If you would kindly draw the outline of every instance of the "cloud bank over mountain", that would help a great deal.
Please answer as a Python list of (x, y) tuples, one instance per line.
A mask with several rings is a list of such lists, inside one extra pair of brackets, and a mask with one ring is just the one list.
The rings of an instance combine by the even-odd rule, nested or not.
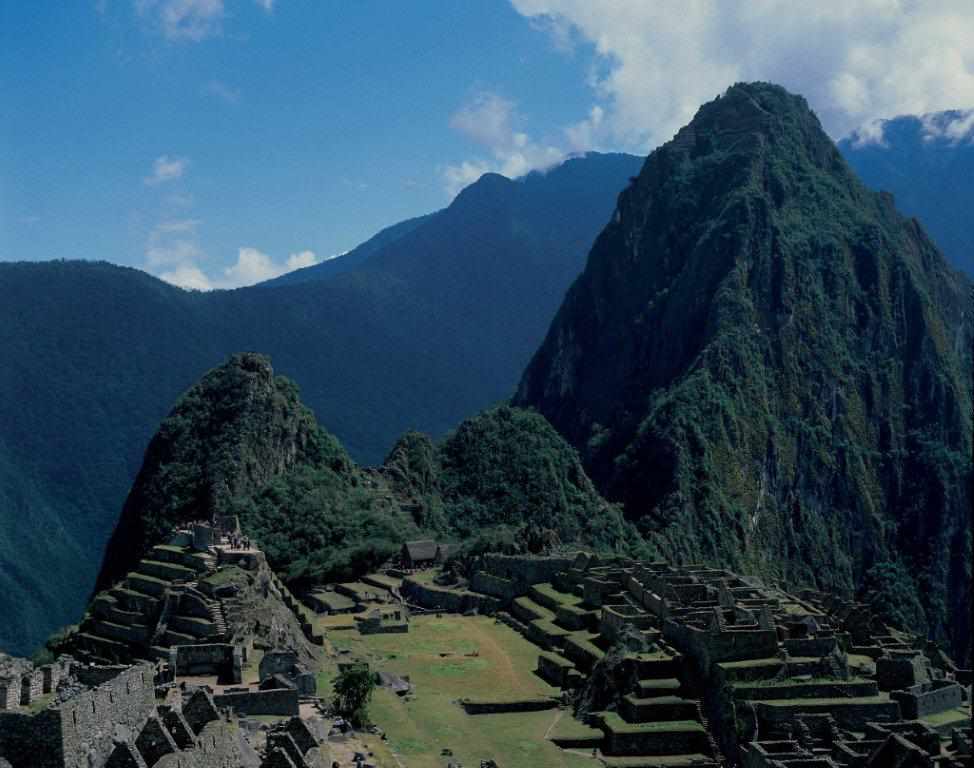
[(805, 95), (834, 139), (877, 120), (902, 114), (919, 114), (974, 105), (974, 6), (967, 0), (942, 0), (930, 3), (907, 0), (829, 0), (801, 7), (787, 0), (724, 3), (713, 0), (691, 0), (681, 3), (648, 3), (637, 0), (511, 0), (515, 10), (550, 32), (554, 46), (568, 52), (582, 43), (595, 47), (595, 64), (589, 78), (595, 101), (590, 114), (565, 130), (576, 149), (610, 146), (648, 151), (668, 139), (692, 117), (698, 105), (714, 97), (735, 81), (772, 80)]

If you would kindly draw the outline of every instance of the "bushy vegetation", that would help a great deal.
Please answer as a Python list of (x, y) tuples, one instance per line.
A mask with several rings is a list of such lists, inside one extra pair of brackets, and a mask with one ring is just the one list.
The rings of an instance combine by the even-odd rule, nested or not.
[(624, 523), (619, 509), (608, 504), (602, 499), (583, 470), (577, 454), (540, 414), (501, 405), (467, 420), (438, 447), (439, 489), (451, 528), (460, 539), (466, 540), (490, 530), (516, 530), (523, 546), (539, 550), (547, 543), (583, 541), (599, 549), (624, 549), (633, 543), (634, 531)]
[(294, 589), (302, 589), (321, 582), (350, 580), (373, 569), (398, 551), (403, 540), (417, 536), (417, 529), (392, 506), (380, 504), (374, 493), (360, 485), (360, 479), (353, 473), (342, 475), (328, 468), (303, 466), (283, 477), (276, 478), (255, 495), (237, 501), (231, 509), (239, 515), (243, 526), (261, 544), (271, 565)]
[(926, 612), (918, 597), (919, 591), (918, 585), (903, 563), (886, 561), (876, 564), (867, 572), (861, 592), (861, 599), (868, 603), (880, 618), (893, 627), (908, 629), (925, 638), (928, 631)]
[(368, 705), (372, 698), (376, 685), (375, 676), (366, 665), (350, 665), (340, 671), (333, 684), (334, 695), (332, 704), (334, 713), (346, 719), (355, 727), (360, 728), (369, 724)]

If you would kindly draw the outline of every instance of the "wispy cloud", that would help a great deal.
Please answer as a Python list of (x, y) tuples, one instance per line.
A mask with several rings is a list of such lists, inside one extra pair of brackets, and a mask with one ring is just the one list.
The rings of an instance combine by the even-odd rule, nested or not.
[(523, 122), (515, 103), (494, 92), (485, 91), (455, 112), (450, 118), (450, 127), (490, 151), (490, 158), (476, 158), (443, 168), (443, 178), (448, 194), (453, 195), (487, 171), (494, 171), (509, 177), (520, 176), (532, 170), (550, 167), (564, 158), (564, 150), (556, 146), (535, 141), (518, 126)]
[(221, 34), (225, 11), (223, 0), (135, 0), (135, 6), (138, 13), (151, 19), (158, 24), (164, 37), (173, 42), (184, 41), (198, 42)]
[(162, 155), (153, 162), (152, 171), (149, 175), (144, 178), (144, 183), (150, 186), (154, 186), (181, 178), (184, 174), (189, 164), (189, 160), (185, 158), (173, 157), (166, 155)]
[(150, 271), (157, 272), (162, 268), (171, 269), (188, 265), (195, 265), (204, 255), (199, 242), (198, 231), (199, 221), (194, 219), (183, 219), (162, 222), (156, 225), (149, 234), (145, 254), (146, 264)]
[(238, 87), (232, 86), (218, 79), (211, 79), (203, 86), (203, 92), (208, 95), (214, 96), (225, 104), (233, 106), (239, 104), (242, 98), (242, 90)]
[[(226, 9), (224, 0), (134, 0), (134, 5), (138, 14), (159, 30), (166, 39), (173, 42), (199, 42), (223, 35), (223, 25), (228, 15)], [(273, 13), (275, 6), (275, 0), (254, 0), (255, 4), (267, 14)], [(105, 0), (99, 0), (96, 6), (100, 13), (104, 13)]]

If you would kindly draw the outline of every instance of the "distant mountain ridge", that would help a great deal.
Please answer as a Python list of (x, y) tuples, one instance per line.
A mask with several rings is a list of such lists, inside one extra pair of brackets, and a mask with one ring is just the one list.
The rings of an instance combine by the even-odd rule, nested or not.
[[(610, 215), (617, 193), (643, 162), (632, 155), (592, 155), (513, 181), (492, 174), (468, 188), (445, 210), (391, 227), (348, 255), (294, 274), (285, 283), (209, 293), (185, 292), (137, 270), (89, 262), (0, 263), (0, 512), (0, 590), (0, 649), (26, 653), (54, 629), (77, 618), (94, 583), (98, 561), (153, 434), (172, 403), (206, 371), (242, 349), (272, 354), (276, 368), (299, 383), (306, 403), (358, 462), (378, 465), (399, 435), (414, 428), (438, 436), (488, 405), (509, 396), (596, 235)], [(344, 260), (367, 253), (356, 265)]]
[(627, 516), (668, 558), (716, 562), (789, 581), (849, 593), (871, 583), (864, 597), (895, 606), (897, 621), (950, 643), (959, 659), (970, 651), (971, 358), (972, 342), (971, 283), (948, 265), (920, 225), (898, 214), (889, 195), (870, 191), (857, 179), (803, 100), (772, 84), (738, 84), (700, 110), (675, 139), (650, 154), (638, 178), (628, 186), (522, 379), (514, 404), (538, 409), (579, 450), (587, 471), (607, 499), (623, 503)]
[(972, 111), (952, 110), (920, 116), (905, 116), (883, 121), (879, 125), (881, 139), (865, 141), (854, 135), (839, 142), (839, 147), (847, 161), (866, 184), (874, 188), (889, 191), (894, 195), (898, 208), (907, 214), (918, 217), (951, 263), (974, 279), (974, 227), (969, 219), (974, 206), (974, 126), (968, 127), (965, 135), (961, 130), (951, 131), (951, 125), (958, 129), (968, 126)]
[(422, 225), (437, 214), (432, 213), (422, 216), (411, 218), (385, 228), (358, 246), (348, 252), (326, 260), (318, 264), (293, 271), (258, 284), (265, 287), (288, 285), (322, 280), (351, 271), (361, 266), (373, 255)]

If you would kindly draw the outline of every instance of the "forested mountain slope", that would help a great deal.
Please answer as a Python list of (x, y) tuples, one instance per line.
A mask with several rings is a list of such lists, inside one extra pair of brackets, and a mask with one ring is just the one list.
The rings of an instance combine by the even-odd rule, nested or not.
[(637, 179), (621, 194), (615, 215), (601, 235), (522, 380), (515, 404), (536, 407), (580, 452), (587, 470), (607, 499), (623, 502), (627, 516), (672, 559), (713, 561), (801, 583), (852, 591), (866, 584), (909, 597), (887, 602), (913, 627), (951, 642), (955, 655), (964, 659), (970, 648), (971, 283), (948, 265), (919, 222), (901, 216), (889, 196), (871, 191), (858, 180), (803, 99), (770, 84), (736, 85), (703, 108), (675, 139), (651, 154)]

